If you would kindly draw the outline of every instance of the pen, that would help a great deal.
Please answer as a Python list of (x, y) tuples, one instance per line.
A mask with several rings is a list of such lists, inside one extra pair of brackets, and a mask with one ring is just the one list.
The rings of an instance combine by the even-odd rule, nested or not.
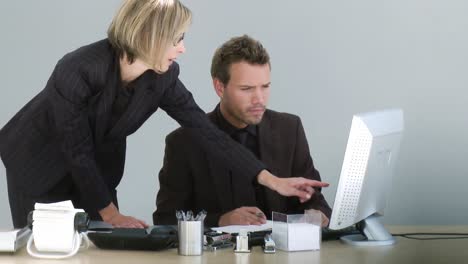
[(179, 220), (177, 221), (182, 221), (183, 219), (183, 212), (181, 210), (177, 210), (176, 213), (176, 218)]
[(203, 210), (199, 212), (195, 218), (195, 221), (203, 221), (204, 217), (205, 219), (206, 212), (207, 211)]
[(193, 213), (190, 209), (189, 211), (187, 211), (186, 215), (187, 219), (185, 220), (189, 221), (193, 221), (194, 220), (193, 217)]

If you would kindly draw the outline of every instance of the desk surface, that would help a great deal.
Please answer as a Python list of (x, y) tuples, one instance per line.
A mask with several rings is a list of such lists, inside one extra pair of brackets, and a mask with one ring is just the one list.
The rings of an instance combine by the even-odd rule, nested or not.
[[(293, 252), (285, 252), (277, 250), (276, 254), (264, 254), (259, 247), (254, 247), (251, 253), (235, 253), (231, 250), (226, 249), (215, 252), (206, 252), (201, 256), (179, 256), (176, 249), (156, 252), (100, 250), (92, 246), (87, 250), (81, 251), (76, 255), (68, 259), (54, 261), (31, 258), (24, 249), (14, 254), (0, 254), (0, 264), (23, 264), (60, 263), (94, 264), (92, 263), (109, 264), (128, 263), (132, 264), (157, 263), (188, 263), (192, 264), (225, 263), (243, 264), (248, 263), (266, 263), (270, 264), (281, 263), (344, 263), (348, 264), (357, 263), (367, 263), (371, 264), (378, 263), (466, 263), (468, 258), (468, 239), (435, 240), (423, 241), (396, 237), (397, 241), (396, 245), (377, 247), (355, 247), (344, 244), (339, 241), (328, 241), (322, 242), (320, 251)], [(468, 233), (468, 226), (391, 226), (387, 228), (393, 233), (426, 232), (459, 232)]]

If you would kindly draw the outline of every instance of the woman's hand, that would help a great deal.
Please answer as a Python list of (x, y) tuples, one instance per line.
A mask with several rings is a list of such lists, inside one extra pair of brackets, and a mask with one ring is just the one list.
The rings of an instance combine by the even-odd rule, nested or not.
[(110, 203), (108, 206), (101, 210), (99, 212), (103, 221), (113, 225), (114, 227), (129, 228), (146, 228), (149, 226), (143, 221), (130, 216), (126, 216), (120, 213), (113, 203)]
[(146, 228), (149, 226), (143, 221), (130, 216), (126, 216), (119, 213), (113, 217), (107, 221), (105, 221), (111, 224), (115, 227), (128, 228)]
[(327, 187), (330, 185), (328, 183), (307, 179), (302, 177), (282, 178), (277, 177), (263, 169), (257, 177), (258, 182), (263, 185), (275, 191), (284, 196), (297, 196), (301, 203), (308, 201), (312, 196), (315, 192), (314, 187)]

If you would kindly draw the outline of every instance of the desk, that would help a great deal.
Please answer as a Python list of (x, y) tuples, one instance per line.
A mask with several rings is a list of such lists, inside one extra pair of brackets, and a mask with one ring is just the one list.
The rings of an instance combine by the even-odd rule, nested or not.
[[(235, 253), (231, 250), (226, 249), (215, 252), (206, 252), (201, 256), (179, 256), (176, 249), (155, 252), (99, 250), (92, 245), (88, 250), (82, 251), (73, 257), (65, 260), (43, 260), (30, 257), (24, 248), (15, 254), (0, 254), (0, 264), (31, 264), (54, 263), (87, 264), (116, 264), (120, 263), (133, 264), (157, 263), (208, 264), (226, 263), (230, 264), (263, 263), (267, 264), (300, 263), (337, 263), (350, 264), (357, 263), (361, 264), (390, 263), (394, 264), (413, 263), (468, 263), (468, 239), (450, 240), (433, 240), (427, 241), (413, 240), (397, 237), (397, 243), (391, 246), (375, 247), (355, 247), (344, 244), (339, 241), (324, 241), (320, 251), (294, 252), (285, 252), (277, 250), (276, 254), (264, 254), (259, 247), (254, 247), (251, 253)], [(391, 226), (387, 228), (393, 233), (424, 232), (468, 232), (468, 226)]]

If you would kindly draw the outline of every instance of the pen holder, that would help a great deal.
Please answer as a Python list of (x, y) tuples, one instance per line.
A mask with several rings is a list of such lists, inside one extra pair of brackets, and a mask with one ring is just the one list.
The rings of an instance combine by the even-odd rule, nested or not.
[(178, 232), (179, 244), (178, 251), (179, 255), (193, 256), (194, 255), (202, 255), (203, 251), (203, 239), (204, 225), (203, 221), (178, 221)]

